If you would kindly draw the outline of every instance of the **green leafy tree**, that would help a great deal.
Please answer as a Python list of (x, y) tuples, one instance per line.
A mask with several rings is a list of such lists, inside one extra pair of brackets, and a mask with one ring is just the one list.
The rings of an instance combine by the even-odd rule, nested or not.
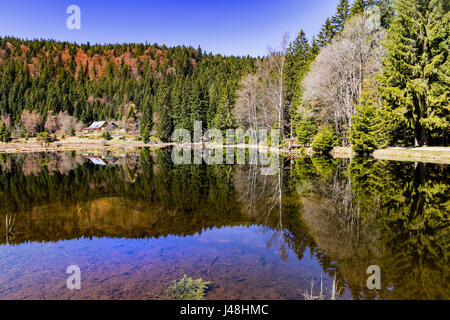
[(45, 131), (38, 134), (36, 139), (42, 143), (45, 147), (49, 145), (48, 144), (54, 141), (52, 136), (51, 136), (49, 132)]
[(450, 100), (449, 95), (450, 63), (448, 58), (450, 49), (450, 2), (442, 0), (398, 0), (395, 7), (398, 13), (388, 31), (388, 39), (386, 45), (388, 56), (384, 63), (382, 83), (383, 87), (383, 96), (390, 106), (404, 117), (414, 132), (414, 146), (443, 144), (447, 146), (450, 127), (450, 115), (449, 110)]

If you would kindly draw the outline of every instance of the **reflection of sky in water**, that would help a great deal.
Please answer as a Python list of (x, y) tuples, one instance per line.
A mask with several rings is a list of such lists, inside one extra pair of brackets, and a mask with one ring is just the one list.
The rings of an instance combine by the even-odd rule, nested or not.
[[(158, 239), (141, 239), (135, 240), (99, 238), (64, 241), (49, 243), (25, 243), (16, 246), (0, 246), (0, 299), (37, 298), (53, 299), (88, 298), (113, 299), (155, 299), (174, 281), (185, 274), (194, 278), (201, 278), (211, 282), (211, 288), (207, 295), (207, 299), (302, 299), (304, 291), (309, 287), (311, 279), (315, 279), (317, 294), (320, 286), (321, 268), (317, 260), (307, 252), (300, 262), (292, 249), (286, 248), (287, 258), (284, 262), (281, 257), (281, 243), (278, 235), (270, 241), (273, 236), (273, 231), (260, 227), (228, 227), (220, 229), (207, 230), (200, 235), (185, 237), (170, 236)], [(71, 291), (66, 288), (66, 268), (70, 265), (79, 265), (82, 273), (82, 289), (78, 291)], [(331, 286), (331, 279), (324, 274), (324, 286), (328, 293)]]

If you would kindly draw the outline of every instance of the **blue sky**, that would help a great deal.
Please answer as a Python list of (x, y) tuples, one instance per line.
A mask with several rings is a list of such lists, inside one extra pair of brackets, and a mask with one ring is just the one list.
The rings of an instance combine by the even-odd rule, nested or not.
[[(192, 1), (160, 0), (127, 0), (117, 1), (95, 0), (1, 0), (0, 5), (0, 36), (14, 36), (27, 39), (40, 38), (81, 43), (119, 43), (134, 42), (166, 44), (168, 46), (184, 45), (201, 46), (205, 51), (227, 55), (266, 55), (268, 45), (276, 48), (281, 41), (283, 33), (288, 32), (291, 38), (295, 38), (302, 27), (310, 38), (319, 32), (322, 22), (334, 13), (338, 0), (203, 0)], [(73, 4), (81, 7), (81, 30), (69, 30), (66, 26), (66, 21), (69, 16), (66, 12), (66, 8)]]

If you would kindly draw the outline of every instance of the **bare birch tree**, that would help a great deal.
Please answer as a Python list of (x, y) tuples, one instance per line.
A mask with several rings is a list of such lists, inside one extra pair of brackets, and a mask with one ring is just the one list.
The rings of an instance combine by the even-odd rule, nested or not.
[(238, 98), (233, 114), (238, 123), (245, 128), (257, 129), (269, 129), (273, 127), (276, 121), (283, 134), (285, 128), (284, 113), (285, 115), (284, 104), (284, 93), (285, 89), (284, 80), (284, 76), (286, 65), (286, 53), (288, 42), (288, 37), (285, 33), (280, 49), (276, 50), (269, 48), (269, 56), (261, 60), (256, 62), (257, 73), (248, 75), (241, 83), (242, 88), (238, 93)]
[(21, 119), (24, 127), (29, 135), (34, 136), (38, 133), (39, 126), (41, 122), (41, 118), (38, 112), (34, 110), (31, 112), (25, 109), (22, 113), (21, 115)]
[(304, 102), (312, 105), (317, 108), (322, 119), (333, 124), (343, 139), (343, 144), (348, 145), (348, 133), (352, 127), (352, 117), (356, 112), (356, 107), (361, 97), (363, 83), (365, 79), (381, 72), (381, 61), (385, 53), (382, 43), (385, 36), (385, 32), (378, 23), (374, 23), (373, 15), (365, 13), (356, 16), (347, 23), (342, 34), (331, 43), (322, 49), (312, 66), (311, 70), (306, 76), (303, 83), (304, 87)]

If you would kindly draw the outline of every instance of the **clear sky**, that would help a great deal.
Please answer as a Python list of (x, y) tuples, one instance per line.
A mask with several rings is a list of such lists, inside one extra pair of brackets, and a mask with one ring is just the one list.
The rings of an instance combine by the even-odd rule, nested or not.
[[(12, 36), (29, 39), (40, 38), (81, 43), (124, 43), (128, 42), (164, 44), (168, 46), (184, 45), (201, 46), (205, 51), (227, 55), (267, 55), (267, 46), (278, 47), (284, 33), (288, 32), (292, 40), (302, 27), (310, 38), (318, 33), (323, 22), (334, 13), (338, 0), (193, 0), (186, 1), (176, 0), (37, 0), (0, 0), (0, 36)], [(78, 5), (81, 10), (81, 30), (69, 30), (66, 26), (66, 21), (69, 16), (66, 12), (68, 5)]]

